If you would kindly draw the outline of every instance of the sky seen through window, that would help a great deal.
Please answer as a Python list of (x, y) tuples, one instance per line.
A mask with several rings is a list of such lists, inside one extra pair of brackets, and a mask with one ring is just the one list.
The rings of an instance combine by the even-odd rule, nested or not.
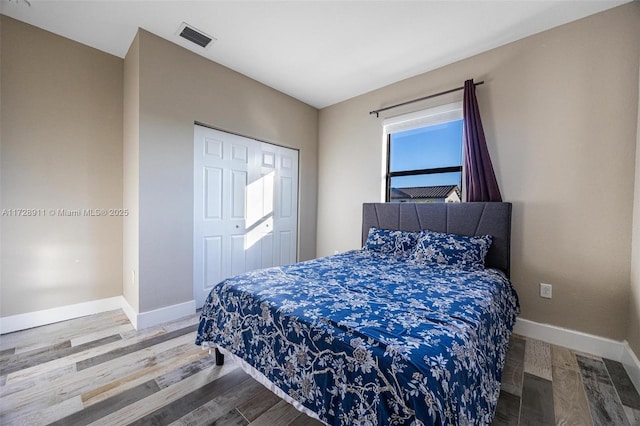
[[(449, 122), (400, 132), (391, 133), (391, 141), (389, 171), (393, 172), (456, 166), (462, 166), (462, 141), (463, 119)], [(399, 188), (447, 185), (461, 185), (461, 172), (452, 172), (427, 175), (392, 177), (390, 187)]]

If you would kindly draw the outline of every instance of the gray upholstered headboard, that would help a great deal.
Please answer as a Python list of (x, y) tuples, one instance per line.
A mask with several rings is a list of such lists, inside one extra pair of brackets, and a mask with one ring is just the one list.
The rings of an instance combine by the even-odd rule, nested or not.
[(444, 232), (470, 236), (477, 235), (491, 235), (494, 239), (484, 262), (487, 267), (500, 269), (510, 276), (510, 255), (511, 215), (512, 207), (511, 203), (499, 202), (469, 202), (465, 203), (363, 203), (362, 241), (364, 245), (370, 227), (399, 230), (412, 231), (427, 229), (437, 232)]

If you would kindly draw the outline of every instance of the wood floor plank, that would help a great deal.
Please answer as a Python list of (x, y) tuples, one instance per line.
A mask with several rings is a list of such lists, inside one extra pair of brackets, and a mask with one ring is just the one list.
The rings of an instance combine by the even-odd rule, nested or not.
[(288, 426), (322, 426), (325, 424), (318, 420), (308, 416), (308, 415), (302, 413), (292, 421)]
[(83, 360), (78, 362), (76, 367), (78, 371), (124, 356), (175, 338), (197, 331), (197, 325), (192, 325), (187, 327), (159, 335), (125, 347), (115, 349), (103, 354)]
[(519, 420), (521, 397), (501, 390), (498, 401), (495, 415), (493, 421), (492, 426), (518, 426)]
[(283, 400), (279, 402), (253, 421), (249, 423), (249, 426), (264, 426), (283, 425), (287, 425), (296, 419), (300, 413), (297, 409)]
[(225, 415), (215, 420), (211, 425), (214, 426), (244, 426), (248, 424), (247, 420), (235, 409), (230, 411)]
[[(571, 369), (564, 368), (554, 365), (553, 368), (553, 382), (552, 382), (554, 406), (556, 425), (561, 426), (592, 426), (593, 422), (590, 413), (580, 373)], [(563, 362), (559, 365), (568, 365)]]
[(585, 358), (594, 359), (592, 360), (601, 361), (603, 360), (602, 357), (601, 357), (597, 355), (584, 352), (575, 350), (573, 351), (577, 358), (578, 354), (579, 355)]
[(243, 401), (253, 400), (255, 396), (262, 394), (262, 391), (267, 391), (264, 386), (252, 379), (247, 379), (234, 389), (224, 393), (216, 397), (172, 423), (171, 426), (199, 426), (210, 425), (213, 421), (222, 424), (220, 419), (230, 411), (234, 410), (245, 420), (243, 424), (249, 423), (239, 410), (235, 407), (242, 405)]
[(634, 386), (622, 363), (612, 360), (603, 358), (603, 361), (613, 384), (620, 398), (622, 404), (636, 410), (640, 410), (640, 395)]
[(640, 426), (640, 410), (636, 410), (632, 408), (625, 406), (623, 406), (624, 411), (627, 416), (627, 418), (632, 426)]
[(524, 375), (519, 425), (544, 426), (551, 426), (555, 425), (555, 418), (552, 382), (533, 374), (525, 373)]
[[(74, 391), (82, 391), (85, 404), (90, 404), (110, 397), (114, 394), (151, 379), (199, 359), (202, 355), (201, 351), (194, 350), (193, 346), (187, 346), (193, 341), (193, 333), (176, 338), (128, 355), (95, 366), (77, 373), (81, 377), (95, 377), (91, 387), (74, 388)], [(72, 388), (67, 388), (68, 384), (64, 389), (69, 392)]]
[(525, 347), (525, 353), (524, 372), (530, 374), (537, 376), (550, 381), (552, 380), (552, 369), (550, 344), (536, 339), (527, 339)]
[(8, 348), (6, 349), (0, 350), (0, 360), (7, 356), (13, 355), (15, 352), (15, 348)]
[(90, 349), (106, 345), (106, 344), (122, 340), (121, 335), (117, 334), (73, 347), (68, 342), (50, 347), (50, 350), (37, 350), (38, 353), (32, 356), (27, 353), (23, 358), (22, 354), (15, 355), (16, 359), (11, 362), (6, 366), (2, 368), (2, 375), (7, 375), (36, 366), (74, 354), (86, 351)]
[[(191, 426), (217, 424), (224, 424), (223, 420), (225, 415), (232, 411), (236, 411), (244, 420), (243, 424), (248, 424), (247, 420), (237, 408), (243, 401), (256, 399), (253, 397), (262, 393), (265, 389), (263, 385), (252, 379), (248, 378), (242, 384), (219, 395), (192, 411), (186, 414), (182, 417), (171, 424), (173, 426), (182, 426), (187, 425)], [(273, 404), (274, 405), (279, 401), (279, 397)]]
[(161, 334), (180, 329), (199, 323), (199, 314), (193, 314), (168, 323), (162, 324), (147, 328), (142, 331), (139, 331), (134, 329), (129, 332), (122, 333), (123, 339), (133, 338), (137, 338), (143, 333), (149, 333), (155, 335)]
[(250, 422), (254, 420), (267, 411), (280, 401), (281, 399), (272, 392), (265, 388), (254, 397), (237, 406), (238, 411)]
[[(47, 346), (72, 339), (79, 336), (112, 327), (119, 324), (130, 324), (128, 319), (121, 310), (115, 310), (92, 315), (47, 325), (19, 331), (2, 335), (0, 339), (0, 349), (15, 348), (16, 353), (27, 352), (39, 348), (43, 346)], [(46, 340), (42, 338), (46, 335)]]
[(525, 340), (516, 336), (512, 336), (510, 341), (505, 363), (502, 374), (501, 386), (501, 390), (513, 395), (521, 397), (522, 383), (524, 371), (525, 344)]
[[(47, 372), (47, 374), (33, 376), (28, 379), (17, 381), (10, 383), (3, 383), (0, 387), (0, 399), (5, 398), (15, 393), (33, 389), (44, 386), (49, 386), (51, 382), (63, 377), (71, 377), (75, 372), (75, 364), (71, 364)], [(1, 377), (6, 379), (6, 375)]]
[(218, 406), (226, 412), (227, 411), (237, 407), (244, 401), (251, 399), (265, 389), (261, 384), (247, 375), (247, 380), (243, 382), (243, 384), (232, 391), (228, 392), (224, 392), (220, 395), (216, 396), (215, 400), (218, 404)]
[(131, 324), (127, 323), (102, 330), (94, 331), (96, 332), (84, 334), (70, 339), (71, 346), (76, 346), (103, 338), (111, 335), (118, 334), (122, 336), (125, 333), (135, 330)]
[(30, 358), (39, 356), (46, 353), (59, 351), (70, 347), (72, 343), (68, 340), (63, 342), (57, 343), (52, 345), (44, 346), (29, 351), (18, 353), (14, 353), (10, 355), (6, 355), (0, 359), (0, 374), (7, 375), (6, 369), (11, 366), (16, 362), (23, 361)]
[(576, 359), (575, 354), (570, 349), (563, 347), (555, 345), (551, 345), (552, 366), (561, 368), (577, 372), (579, 372), (579, 368)]
[(192, 375), (214, 364), (215, 360), (209, 355), (205, 351), (199, 350), (199, 356), (196, 360), (185, 365), (180, 366), (169, 371), (159, 376), (155, 379), (158, 384), (161, 388), (167, 387), (179, 382)]
[(586, 394), (593, 420), (596, 426), (603, 425), (614, 425), (625, 426), (629, 425), (628, 420), (603, 362), (590, 358), (577, 355), (577, 359), (585, 389)]
[(196, 409), (169, 424), (169, 426), (209, 426), (217, 419), (224, 415), (222, 409), (215, 400), (209, 401)]
[(167, 425), (177, 420), (196, 409), (210, 400), (227, 392), (232, 393), (237, 390), (242, 389), (242, 386), (235, 388), (251, 378), (239, 368), (235, 370), (217, 380), (212, 381), (176, 399), (171, 402), (129, 424), (129, 426), (158, 425)]
[(160, 390), (156, 382), (152, 380), (146, 382), (118, 394), (112, 397), (90, 406), (65, 417), (51, 424), (51, 426), (83, 426), (88, 424), (118, 410), (144, 398)]
[[(184, 364), (188, 364), (200, 359), (205, 355), (197, 351), (185, 352), (184, 347), (176, 346), (163, 351), (159, 351), (155, 356), (140, 359), (136, 362), (131, 362), (126, 364), (126, 369), (121, 366), (109, 374), (102, 374), (100, 383), (93, 386), (91, 390), (82, 394), (85, 405), (89, 405), (110, 397), (148, 380), (150, 380), (171, 372), (175, 368), (181, 368)], [(208, 362), (200, 371), (212, 366), (214, 362)], [(162, 389), (164, 386), (158, 386)]]
[(92, 423), (92, 425), (98, 425), (111, 426), (117, 424), (129, 424), (160, 409), (168, 404), (213, 381), (221, 378), (237, 369), (236, 365), (230, 362), (225, 362), (225, 365), (221, 367), (211, 367), (196, 374), (178, 383), (163, 389), (144, 399), (128, 406), (98, 420)]
[(63, 401), (59, 403), (49, 405), (41, 409), (33, 411), (26, 411), (18, 412), (4, 409), (0, 410), (0, 425), (26, 425), (30, 426), (47, 425), (65, 416), (83, 409), (83, 405), (80, 397), (75, 397)]

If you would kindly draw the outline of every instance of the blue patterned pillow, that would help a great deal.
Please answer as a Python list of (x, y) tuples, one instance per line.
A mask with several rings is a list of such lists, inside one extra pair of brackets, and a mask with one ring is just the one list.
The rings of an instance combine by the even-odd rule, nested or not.
[(363, 249), (379, 252), (385, 254), (399, 256), (408, 256), (412, 251), (418, 240), (421, 233), (396, 230), (388, 230), (371, 227)]
[(440, 233), (426, 230), (421, 232), (420, 236), (415, 247), (409, 257), (409, 261), (415, 263), (436, 263), (456, 266), (473, 269), (484, 269), (484, 261), (492, 242), (492, 237), (488, 235), (476, 236), (463, 236), (454, 234)]

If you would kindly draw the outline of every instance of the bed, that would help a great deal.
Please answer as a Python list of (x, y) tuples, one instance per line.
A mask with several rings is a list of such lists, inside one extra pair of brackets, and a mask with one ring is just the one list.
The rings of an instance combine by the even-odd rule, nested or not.
[(255, 271), (225, 280), (213, 288), (202, 310), (196, 344), (234, 358), (248, 373), (300, 410), (330, 425), (442, 425), (491, 424), (500, 390), (500, 381), (512, 328), (519, 311), (518, 297), (509, 280), (510, 262), (511, 203), (414, 204), (410, 203), (365, 203), (363, 207), (362, 239), (364, 248), (295, 264)]

